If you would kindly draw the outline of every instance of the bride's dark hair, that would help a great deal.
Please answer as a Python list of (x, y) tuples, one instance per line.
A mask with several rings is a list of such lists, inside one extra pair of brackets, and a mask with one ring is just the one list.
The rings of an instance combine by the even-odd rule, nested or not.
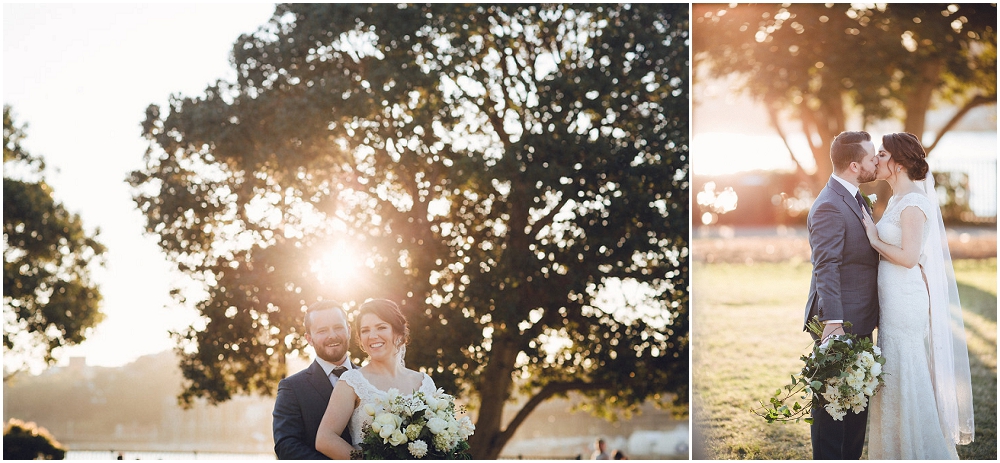
[[(362, 317), (367, 314), (373, 314), (390, 325), (393, 329), (393, 333), (402, 336), (402, 344), (396, 347), (401, 347), (409, 344), (410, 334), (408, 324), (402, 312), (394, 302), (386, 299), (374, 299), (365, 302), (359, 308), (357, 317), (355, 319), (355, 332), (360, 337), (360, 324)], [(358, 342), (360, 346), (360, 338), (359, 338)]]
[(889, 134), (882, 136), (882, 144), (884, 149), (890, 153), (892, 160), (905, 168), (910, 179), (916, 181), (925, 179), (929, 168), (926, 158), (926, 153), (918, 139), (915, 135), (908, 133), (903, 132)]

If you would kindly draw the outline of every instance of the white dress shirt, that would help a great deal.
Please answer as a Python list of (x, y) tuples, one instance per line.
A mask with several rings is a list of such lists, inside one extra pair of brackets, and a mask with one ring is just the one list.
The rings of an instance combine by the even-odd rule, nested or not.
[(321, 367), (330, 380), (332, 385), (336, 385), (337, 381), (339, 381), (339, 377), (332, 374), (333, 369), (339, 366), (349, 369), (352, 369), (353, 367), (350, 361), (351, 356), (350, 356), (349, 351), (345, 356), (344, 362), (340, 364), (335, 364), (318, 357), (315, 360)]

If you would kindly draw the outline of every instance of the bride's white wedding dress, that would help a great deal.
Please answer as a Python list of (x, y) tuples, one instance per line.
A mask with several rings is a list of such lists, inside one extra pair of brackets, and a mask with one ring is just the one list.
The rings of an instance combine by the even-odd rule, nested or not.
[[(374, 418), (363, 411), (366, 404), (374, 404), (378, 401), (386, 398), (388, 392), (378, 389), (366, 379), (359, 369), (352, 369), (343, 373), (340, 377), (340, 381), (346, 381), (354, 390), (360, 400), (353, 412), (349, 424), (350, 433), (354, 448), (359, 449), (362, 438), (362, 429), (365, 423), (371, 423)], [(421, 384), (417, 391), (432, 396), (437, 390), (433, 381), (425, 372)]]
[[(883, 258), (880, 262), (878, 273), (878, 290), (880, 313), (877, 341), (886, 360), (883, 370), (886, 374), (884, 386), (871, 398), (869, 417), (869, 458), (874, 460), (895, 459), (958, 459), (955, 444), (943, 431), (936, 402), (932, 371), (933, 362), (929, 360), (930, 326), (929, 296), (920, 265), (909, 268), (894, 264)], [(900, 214), (906, 208), (912, 206), (919, 208), (925, 215), (922, 249), (928, 249), (926, 245), (938, 206), (921, 193), (910, 193), (897, 200), (892, 197), (877, 227), (879, 238), (886, 243), (896, 246), (901, 246), (902, 236)], [(927, 256), (921, 255), (921, 264)]]

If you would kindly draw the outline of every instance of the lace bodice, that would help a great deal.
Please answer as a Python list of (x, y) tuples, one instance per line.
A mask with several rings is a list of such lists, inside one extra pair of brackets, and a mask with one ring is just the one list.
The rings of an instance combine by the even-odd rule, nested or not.
[[(924, 194), (917, 192), (911, 192), (897, 199), (895, 196), (891, 198), (883, 215), (877, 225), (880, 239), (888, 244), (896, 246), (901, 246), (902, 238), (902, 232), (900, 219), (902, 211), (906, 208), (912, 206), (918, 207), (923, 213), (925, 217), (932, 217), (931, 208), (936, 206), (931, 204), (929, 199)], [(929, 235), (930, 220), (924, 220), (922, 237), (925, 241)], [(923, 247), (921, 243), (921, 250)]]
[[(352, 369), (342, 374), (340, 380), (345, 382), (352, 387), (359, 398), (359, 403), (352, 413), (349, 425), (353, 446), (359, 449), (362, 438), (361, 433), (364, 423), (370, 423), (373, 418), (364, 411), (364, 405), (370, 403), (374, 404), (378, 400), (386, 398), (387, 392), (378, 389), (367, 380), (359, 369)], [(426, 373), (422, 373), (422, 381), (417, 391), (429, 395), (436, 393), (436, 387), (432, 379)]]

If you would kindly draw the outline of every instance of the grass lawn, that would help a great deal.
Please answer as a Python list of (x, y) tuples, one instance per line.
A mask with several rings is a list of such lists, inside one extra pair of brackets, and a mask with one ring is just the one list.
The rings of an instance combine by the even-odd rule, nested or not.
[[(777, 389), (789, 382), (790, 376), (802, 367), (798, 357), (809, 350), (811, 339), (801, 329), (810, 280), (811, 267), (808, 262), (739, 264), (694, 262), (692, 270), (692, 402), (693, 432), (692, 452), (695, 459), (811, 459), (809, 425), (803, 423), (769, 424), (749, 411), (758, 399), (765, 400)], [(976, 432), (975, 443), (957, 448), (962, 459), (997, 460), (997, 340), (997, 267), (994, 259), (955, 261), (963, 306), (973, 379)]]

